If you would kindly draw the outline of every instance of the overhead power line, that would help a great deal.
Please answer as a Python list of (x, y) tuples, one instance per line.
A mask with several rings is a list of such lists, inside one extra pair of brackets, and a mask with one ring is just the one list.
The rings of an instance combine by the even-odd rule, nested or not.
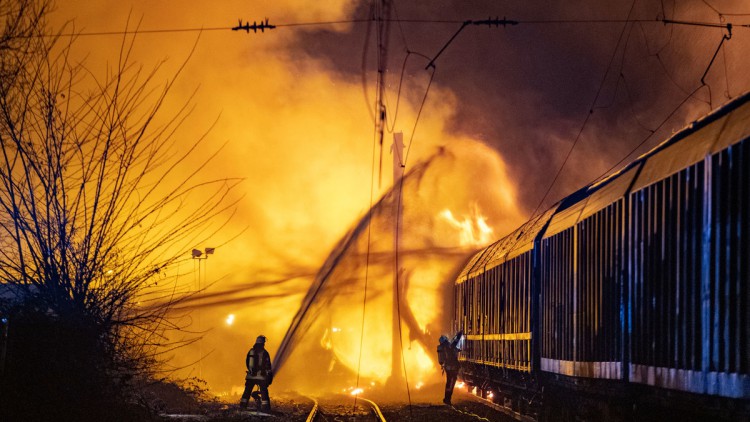
[(334, 21), (301, 22), (270, 25), (267, 18), (259, 23), (253, 22), (252, 26), (248, 22), (244, 24), (240, 18), (239, 25), (231, 26), (199, 27), (169, 28), (135, 29), (130, 30), (79, 32), (64, 32), (56, 34), (49, 34), (21, 36), (27, 38), (43, 38), (66, 37), (93, 36), (131, 35), (142, 34), (153, 34), (176, 33), (216, 31), (225, 31), (252, 30), (257, 33), (258, 28), (264, 33), (263, 29), (271, 29), (288, 27), (317, 26), (324, 26), (342, 24), (370, 22), (370, 19), (358, 19)]
[[(750, 29), (750, 24), (718, 23), (683, 21), (657, 18), (653, 19), (633, 19), (628, 21), (621, 19), (578, 19), (502, 20), (496, 18), (484, 20), (447, 20), (425, 19), (383, 19), (382, 22), (397, 22), (401, 24), (450, 24), (498, 26), (515, 25), (561, 24), (614, 24), (631, 22), (632, 23), (661, 23), (665, 25), (681, 25), (717, 28), (743, 28)], [(53, 34), (33, 35), (25, 36), (31, 38), (75, 37), (84, 36), (100, 36), (173, 33), (240, 30), (253, 30), (256, 34), (258, 29), (265, 29), (288, 28), (311, 26), (324, 26), (346, 24), (354, 24), (371, 22), (373, 18), (329, 21), (293, 22), (270, 25), (267, 20), (256, 25), (256, 30), (248, 23), (232, 26), (200, 27), (140, 29), (114, 31), (68, 32)], [(733, 16), (728, 13), (721, 16)], [(245, 29), (245, 25), (249, 25), (249, 29)], [(745, 16), (737, 14), (736, 16)], [(262, 25), (268, 25), (263, 28)]]

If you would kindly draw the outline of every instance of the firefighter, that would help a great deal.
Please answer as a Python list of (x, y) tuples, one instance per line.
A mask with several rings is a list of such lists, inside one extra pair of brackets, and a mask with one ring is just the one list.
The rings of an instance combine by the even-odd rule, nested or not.
[(270, 412), (270, 401), (268, 389), (273, 380), (273, 373), (271, 359), (269, 354), (264, 347), (266, 340), (264, 334), (257, 337), (254, 345), (247, 353), (246, 360), (247, 374), (245, 380), (245, 388), (240, 403), (240, 408), (244, 409), (247, 408), (249, 399), (254, 388), (257, 385), (260, 391), (252, 394), (256, 402), (259, 411)]
[(464, 333), (460, 330), (453, 339), (449, 341), (448, 337), (444, 335), (440, 337), (437, 349), (438, 355), (438, 361), (446, 375), (446, 379), (445, 392), (443, 402), (447, 405), (451, 405), (451, 398), (455, 384), (457, 379), (460, 366), (458, 358), (459, 349), (458, 344)]

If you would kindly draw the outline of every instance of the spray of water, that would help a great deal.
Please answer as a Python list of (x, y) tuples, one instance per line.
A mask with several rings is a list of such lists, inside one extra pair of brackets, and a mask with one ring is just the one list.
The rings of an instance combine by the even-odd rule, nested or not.
[[(398, 200), (398, 189), (389, 190), (338, 243), (316, 275), (288, 329), (275, 356), (274, 366), (280, 378), (302, 391), (346, 391), (356, 387), (375, 388), (384, 384), (392, 374), (392, 354), (396, 352), (403, 363), (407, 382), (414, 386), (436, 381), (440, 374), (435, 362), (434, 347), (440, 334), (449, 329), (449, 308), (446, 304), (452, 278), (478, 244), (460, 244), (466, 236), (456, 232), (456, 225), (446, 220), (441, 207), (445, 202), (436, 197), (434, 182), (443, 167), (456, 158), (446, 150), (441, 148), (435, 155), (410, 169), (402, 182), (402, 227), (399, 232), (398, 279), (399, 316), (394, 316), (393, 274), (395, 266), (394, 241), (394, 205)], [(400, 318), (402, 332), (394, 338), (392, 327), (393, 318)], [(469, 230), (478, 230), (487, 225), (481, 217), (477, 223), (469, 226)], [(404, 393), (407, 387), (406, 383), (391, 392), (397, 395)], [(455, 192), (453, 196), (465, 199), (464, 192)]]

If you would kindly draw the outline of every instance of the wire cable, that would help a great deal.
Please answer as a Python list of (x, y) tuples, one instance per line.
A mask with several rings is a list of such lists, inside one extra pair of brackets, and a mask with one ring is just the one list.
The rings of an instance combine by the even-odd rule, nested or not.
[[(596, 94), (587, 114), (575, 138), (553, 180), (550, 184), (545, 193), (532, 213), (529, 220), (533, 219), (537, 212), (544, 202), (558, 179), (569, 159), (575, 147), (579, 141), (584, 130), (593, 113), (593, 109), (599, 97), (609, 72), (626, 30), (628, 26), (626, 22), (622, 29), (611, 58), (603, 76)], [(630, 17), (634, 8), (636, 1), (634, 0), (627, 16)]]
[[(361, 80), (363, 93), (369, 114), (373, 125), (376, 125), (376, 118), (369, 97), (367, 89), (367, 55), (369, 50), (369, 46), (373, 20), (369, 19), (365, 34), (365, 39), (363, 47), (361, 66)], [(371, 15), (373, 12), (371, 9)]]
[[(368, 218), (367, 239), (367, 244), (365, 257), (365, 275), (362, 310), (362, 319), (360, 339), (360, 347), (358, 360), (356, 384), (356, 388), (359, 388), (363, 347), (366, 316), (367, 293), (369, 274), (369, 267), (371, 252), (371, 239), (372, 215)], [(374, 198), (375, 171), (375, 159), (377, 148), (377, 134), (375, 133), (373, 137), (373, 142), (371, 172), (370, 206), (369, 207), (371, 214)], [(356, 395), (355, 397), (354, 405), (356, 409)]]
[[(395, 109), (393, 117), (393, 122), (389, 128), (386, 120), (386, 128), (389, 133), (393, 133), (396, 124), (399, 108), (404, 76), (407, 62), (412, 53), (411, 51), (407, 50), (407, 53), (402, 64), (399, 81), (397, 92), (397, 95)], [(387, 95), (385, 95), (386, 99), (386, 103), (388, 103)]]
[(674, 78), (669, 72), (661, 56), (661, 52), (671, 43), (673, 32), (673, 27), (670, 27), (669, 37), (666, 43), (653, 54), (648, 43), (648, 38), (646, 35), (642, 25), (638, 24), (645, 43), (648, 55), (656, 58), (660, 65), (664, 73), (671, 83), (677, 88), (685, 95), (689, 95), (688, 91), (678, 84)]
[[(52, 34), (40, 34), (18, 35), (19, 38), (45, 38), (68, 37), (101, 36), (144, 34), (184, 33), (193, 32), (225, 31), (237, 28), (230, 26), (210, 27), (161, 28), (130, 30), (79, 32), (67, 32)], [(725, 24), (702, 22), (681, 21), (655, 18), (656, 19), (633, 19), (629, 20), (615, 19), (544, 19), (514, 20), (518, 24), (606, 24), (633, 23), (655, 23), (679, 25), (687, 25), (703, 27), (725, 27)], [(330, 21), (294, 22), (288, 23), (274, 24), (274, 28), (288, 28), (303, 27), (326, 26), (344, 24), (358, 24), (371, 22), (373, 18)], [(423, 24), (464, 24), (467, 20), (441, 20), (419, 19), (400, 19), (382, 19), (382, 22), (389, 22)], [(736, 28), (750, 29), (750, 24), (732, 24)], [(721, 16), (750, 16), (750, 14), (732, 14), (722, 13)]]
[(421, 103), (418, 111), (409, 141), (404, 157), (403, 166), (406, 167), (407, 162), (411, 146), (412, 146), (414, 136), (416, 132), (417, 126), (423, 111), (424, 106), (432, 85), (436, 71), (436, 67), (433, 65), (431, 75)]
[(624, 67), (627, 51), (632, 33), (633, 25), (630, 25), (624, 46), (622, 50), (619, 67), (617, 71), (618, 76), (616, 82), (615, 90), (609, 103), (605, 105), (597, 106), (592, 107), (594, 110), (605, 109), (613, 106), (617, 99), (617, 95), (619, 91), (620, 85), (620, 81), (622, 77), (623, 67)]
[(696, 88), (681, 101), (659, 124), (656, 129), (650, 130), (652, 132), (648, 135), (619, 161), (591, 182), (592, 183), (600, 180), (612, 171), (619, 166), (648, 141), (670, 118), (698, 91), (706, 85), (701, 85)]
[[(411, 399), (405, 360), (403, 352), (403, 338), (401, 322), (400, 307), (400, 289), (398, 285), (398, 273), (399, 257), (398, 250), (396, 250), (395, 257), (396, 278), (397, 308), (398, 325), (399, 329), (400, 351), (407, 391), (410, 413), (411, 415)], [(420, 106), (411, 135), (410, 134), (409, 144), (403, 158), (401, 165), (405, 169), (409, 153), (420, 117), (434, 78), (435, 72), (435, 68), (433, 65), (431, 76)], [(399, 181), (399, 188), (397, 202), (397, 212), (401, 213), (404, 181), (405, 177), (401, 177)], [(400, 218), (396, 218), (396, 228), (395, 232), (396, 240), (395, 244), (398, 245), (400, 229), (399, 224)]]
[[(651, 129), (650, 129), (643, 124), (638, 117), (635, 112), (635, 108), (634, 107), (632, 98), (631, 93), (624, 74), (621, 72), (620, 76), (623, 82), (623, 83), (627, 97), (629, 103), (631, 115), (638, 125), (643, 129), (648, 131), (652, 133), (656, 131)], [(690, 94), (685, 93), (688, 95)]]
[(715, 7), (710, 4), (705, 0), (701, 0), (703, 3), (715, 12), (718, 14), (716, 15), (721, 15), (721, 11), (720, 13)]
[(396, 17), (396, 22), (397, 20), (399, 28), (399, 32), (401, 36), (402, 41), (406, 50), (409, 51), (409, 46), (406, 39), (403, 28), (402, 23), (399, 17), (395, 2), (392, 2), (392, 5), (393, 11)]
[[(728, 71), (727, 67), (726, 48), (723, 42), (727, 37), (722, 33), (722, 41), (719, 47), (722, 52), (722, 59), (724, 71), (726, 90), (724, 94), (727, 99), (731, 99), (732, 97), (730, 93)], [(724, 15), (717, 9), (705, 0), (702, 0), (704, 4), (705, 4), (715, 12), (717, 13), (720, 22), (724, 24), (725, 20)], [(729, 38), (731, 38), (731, 24), (726, 24), (726, 28), (729, 33)]]
[[(360, 338), (360, 345), (357, 369), (356, 388), (359, 388), (364, 337), (364, 333), (366, 313), (367, 293), (369, 274), (369, 267), (371, 252), (371, 241), (372, 215), (368, 218), (367, 237), (367, 242), (365, 264), (365, 276), (362, 311), (362, 320)], [(375, 160), (377, 148), (377, 125), (374, 124), (373, 141), (371, 165), (370, 201), (369, 208), (371, 214), (372, 212), (374, 197), (375, 171)], [(366, 40), (364, 47), (362, 68), (363, 76), (362, 83), (366, 96), (366, 79), (364, 74), (366, 62), (365, 57), (368, 47), (369, 36), (371, 27), (372, 26), (368, 25)], [(357, 396), (355, 396), (354, 403), (354, 407), (356, 410), (356, 404)]]

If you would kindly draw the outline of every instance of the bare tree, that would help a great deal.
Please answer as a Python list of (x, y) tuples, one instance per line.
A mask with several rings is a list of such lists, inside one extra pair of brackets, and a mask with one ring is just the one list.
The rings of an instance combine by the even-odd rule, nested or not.
[(190, 100), (179, 110), (165, 110), (165, 101), (182, 67), (162, 86), (154, 81), (160, 67), (147, 71), (133, 63), (131, 56), (135, 38), (124, 36), (118, 61), (102, 79), (69, 57), (74, 37), (50, 35), (43, 20), (49, 5), (44, 1), (24, 0), (20, 2), (0, 1), (0, 16), (4, 25), (0, 46), (0, 231), (0, 283), (29, 287), (51, 316), (74, 316), (92, 329), (92, 334), (105, 349), (111, 365), (103, 370), (130, 376), (152, 370), (158, 348), (165, 345), (164, 329), (176, 328), (167, 316), (171, 305), (178, 299), (173, 289), (157, 285), (171, 267), (217, 228), (208, 221), (234, 207), (227, 197), (236, 181), (227, 179), (204, 180), (201, 172), (212, 157), (193, 165), (196, 150), (206, 138), (205, 133), (188, 142), (177, 137), (177, 129), (191, 114)]

